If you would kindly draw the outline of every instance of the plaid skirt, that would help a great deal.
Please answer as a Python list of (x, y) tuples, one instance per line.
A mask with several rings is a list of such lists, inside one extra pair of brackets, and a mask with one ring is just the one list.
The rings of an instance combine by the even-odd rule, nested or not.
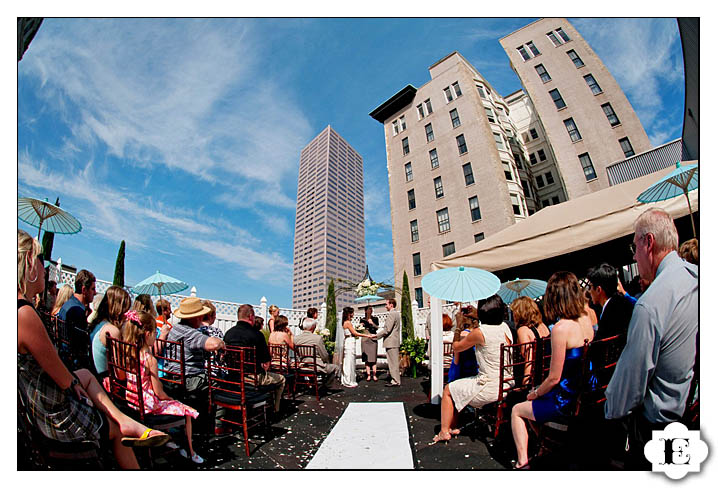
[(97, 409), (78, 400), (70, 389), (62, 390), (46, 372), (41, 368), (31, 354), (18, 354), (18, 390), (24, 401), (29, 417), (41, 433), (48, 438), (62, 442), (93, 441), (99, 444), (100, 432), (103, 422), (103, 417)]

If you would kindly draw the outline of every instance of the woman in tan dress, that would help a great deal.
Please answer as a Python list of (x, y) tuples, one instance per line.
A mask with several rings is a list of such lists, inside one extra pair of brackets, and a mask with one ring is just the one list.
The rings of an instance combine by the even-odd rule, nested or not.
[[(372, 380), (378, 381), (377, 374), (377, 359), (378, 339), (369, 337), (363, 337), (361, 341), (362, 359), (366, 368), (366, 381)], [(379, 321), (377, 317), (372, 315), (373, 309), (371, 306), (367, 306), (364, 318), (360, 319), (360, 324), (371, 334), (376, 334), (379, 325)]]

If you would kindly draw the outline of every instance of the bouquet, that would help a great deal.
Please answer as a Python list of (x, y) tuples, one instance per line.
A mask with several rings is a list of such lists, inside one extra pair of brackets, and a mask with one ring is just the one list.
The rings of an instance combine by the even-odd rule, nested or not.
[(361, 324), (359, 324), (355, 329), (356, 332), (360, 334), (367, 334), (368, 332), (366, 328)]

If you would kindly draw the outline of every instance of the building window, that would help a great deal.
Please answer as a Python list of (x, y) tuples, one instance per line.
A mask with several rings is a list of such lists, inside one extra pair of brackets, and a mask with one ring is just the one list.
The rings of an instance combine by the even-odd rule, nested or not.
[(457, 98), (461, 96), (462, 94), (458, 81), (452, 84), (452, 86), (454, 90), (455, 95)]
[(553, 196), (552, 199), (552, 204), (555, 205), (560, 203), (560, 200), (558, 196)]
[(416, 106), (419, 120), (423, 119), (425, 117), (423, 105), (424, 104), (420, 104)]
[(442, 182), (441, 177), (435, 177), (434, 180), (435, 194), (437, 199), (443, 197), (444, 195), (443, 186)]
[(524, 61), (528, 61), (531, 57), (524, 45), (520, 45), (517, 49)]
[(633, 156), (635, 153), (630, 142), (628, 137), (624, 137), (626, 138), (619, 139), (619, 143), (623, 151), (626, 158)]
[(566, 105), (558, 89), (554, 89), (549, 92), (551, 96), (557, 109), (561, 109), (565, 107), (566, 107)]
[(450, 231), (450, 222), (449, 217), (448, 208), (444, 208), (436, 211), (438, 226), (439, 233), (442, 233)]
[(590, 74), (584, 76), (584, 78), (589, 87), (594, 95), (598, 95), (598, 94), (602, 93), (602, 90), (596, 81), (594, 77)]
[(413, 174), (412, 169), (411, 162), (409, 162), (405, 164), (405, 170), (406, 182), (409, 182), (413, 180)]
[(556, 48), (564, 43), (558, 37), (554, 31), (551, 31), (546, 34), (547, 36), (551, 41), (554, 45)]
[(424, 307), (423, 300), (423, 291), (421, 287), (417, 288), (415, 288), (415, 299), (419, 308), (423, 308)]
[(406, 125), (405, 116), (402, 116), (399, 118), (400, 128), (402, 132), (405, 130), (406, 130)]
[(541, 203), (542, 204), (542, 208), (548, 207), (550, 204), (549, 200), (547, 199), (543, 199)]
[(443, 256), (445, 257), (455, 253), (455, 246), (454, 242), (451, 242), (446, 244), (442, 245)]
[(452, 123), (453, 128), (459, 127), (461, 124), (457, 109), (453, 109), (450, 111), (450, 115)]
[(412, 242), (416, 242), (419, 240), (418, 221), (413, 219), (410, 223), (411, 236), (411, 240)]
[(580, 68), (584, 66), (585, 66), (583, 62), (576, 52), (574, 50), (570, 50), (566, 53), (573, 62), (576, 68)]
[(526, 45), (532, 54), (533, 56), (537, 56), (541, 54), (532, 41), (529, 41)]
[(545, 173), (545, 177), (547, 185), (549, 185), (554, 183), (554, 179), (552, 174), (550, 170), (549, 172)]
[(511, 169), (510, 163), (502, 160), (502, 165), (503, 167), (506, 180), (511, 181), (513, 181), (513, 177)]
[(468, 152), (468, 151), (464, 136), (463, 133), (456, 138), (459, 154), (462, 155)]
[(567, 42), (571, 40), (570, 38), (564, 30), (560, 27), (559, 27), (555, 29), (555, 31), (564, 42)]
[(498, 133), (493, 133), (497, 147), (500, 149), (504, 149), (504, 145), (503, 140), (500, 134)]
[(531, 165), (535, 165), (537, 162), (536, 156), (534, 153), (530, 153), (529, 156), (529, 160)]
[(409, 210), (413, 210), (416, 206), (415, 199), (415, 193), (414, 189), (412, 189), (407, 192), (408, 197), (408, 202)]
[(465, 183), (467, 186), (472, 184), (475, 183), (475, 182), (472, 170), (471, 163), (467, 163), (462, 166), (465, 179)]
[(538, 188), (543, 188), (545, 185), (545, 183), (542, 175), (539, 175), (535, 177), (536, 183)]
[(620, 124), (620, 121), (612, 108), (611, 103), (606, 103), (601, 106), (609, 122), (612, 127)]
[(434, 136), (431, 122), (425, 126), (426, 138), (428, 143), (434, 140)]
[(572, 142), (576, 142), (582, 139), (581, 135), (573, 119), (570, 118), (563, 121), (566, 128), (570, 137)]
[(482, 232), (474, 235), (474, 237), (475, 243), (480, 241), (484, 239), (484, 233)]
[(471, 215), (472, 222), (476, 221), (481, 219), (481, 215), (478, 198), (477, 196), (472, 196), (474, 197), (469, 198), (469, 204)]
[(403, 155), (405, 155), (409, 154), (410, 150), (409, 149), (409, 141), (408, 137), (404, 138), (402, 140)]
[(492, 109), (488, 107), (485, 107), (486, 114), (489, 121), (489, 122), (494, 123), (496, 122)]
[(510, 196), (512, 204), (513, 214), (517, 216), (523, 216), (520, 202), (518, 196), (515, 194), (511, 193)]
[(531, 197), (530, 188), (527, 181), (522, 179), (521, 180), (521, 184), (525, 195), (529, 197)]
[(538, 139), (538, 137), (539, 137), (536, 129), (535, 128), (531, 128), (529, 132), (532, 140)]
[(421, 268), (420, 253), (415, 253), (412, 255), (413, 263), (413, 272), (414, 276), (420, 276), (421, 274)]
[(535, 68), (541, 80), (545, 83), (551, 81), (551, 78), (544, 66), (540, 64), (535, 67)]
[(447, 103), (451, 102), (453, 99), (452, 93), (450, 87), (446, 87), (444, 90), (444, 92)]
[(392, 123), (393, 131), (393, 135), (397, 135), (399, 132), (399, 124), (398, 120), (394, 120)]
[(433, 149), (429, 151), (430, 161), (431, 168), (434, 169), (439, 167), (439, 163), (438, 154), (436, 149)]
[(539, 149), (537, 152), (538, 157), (540, 161), (546, 161), (547, 157), (546, 159), (545, 151), (543, 149)]
[(479, 94), (482, 99), (486, 99), (486, 94), (483, 87), (480, 85), (476, 85), (477, 91), (478, 89)]
[(427, 115), (432, 113), (433, 111), (430, 99), (426, 99), (424, 102), (426, 108), (427, 114)]
[(513, 153), (513, 156), (516, 163), (517, 168), (519, 169), (523, 169), (523, 161), (522, 156), (516, 153)]
[(597, 178), (591, 159), (588, 153), (583, 154), (579, 155), (579, 159), (584, 172), (585, 177), (587, 181), (593, 180), (593, 179)]

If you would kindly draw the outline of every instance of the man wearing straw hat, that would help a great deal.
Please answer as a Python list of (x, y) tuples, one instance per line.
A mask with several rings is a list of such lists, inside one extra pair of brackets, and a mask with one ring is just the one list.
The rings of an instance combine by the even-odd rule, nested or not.
[[(208, 393), (208, 384), (204, 365), (204, 353), (225, 349), (224, 341), (218, 338), (206, 336), (196, 329), (201, 325), (203, 316), (211, 310), (207, 307), (202, 305), (201, 300), (196, 297), (187, 297), (181, 301), (180, 307), (172, 313), (180, 320), (170, 331), (167, 340), (176, 342), (184, 339), (185, 351), (185, 364), (186, 390), (189, 397), (188, 404), (203, 413), (207, 413)], [(165, 367), (168, 372), (179, 374), (179, 363), (171, 362)]]

